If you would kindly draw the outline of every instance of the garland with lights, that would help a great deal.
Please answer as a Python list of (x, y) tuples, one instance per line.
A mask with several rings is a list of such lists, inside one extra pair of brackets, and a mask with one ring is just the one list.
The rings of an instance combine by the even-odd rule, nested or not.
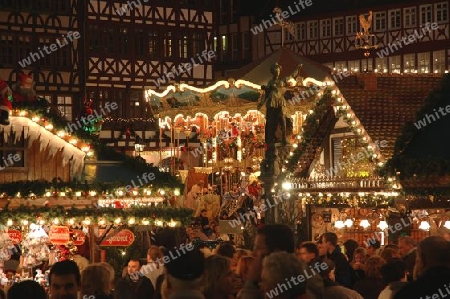
[(298, 193), (298, 198), (305, 204), (311, 204), (316, 206), (327, 207), (333, 207), (338, 206), (367, 208), (368, 207), (387, 207), (391, 205), (396, 198), (398, 198), (398, 193), (392, 192), (382, 193), (384, 194), (376, 193), (368, 193), (364, 192), (354, 193), (344, 193), (321, 193), (317, 194), (303, 193)]
[[(405, 124), (402, 133), (396, 142), (393, 156), (379, 172), (382, 176), (395, 176), (399, 172), (399, 178), (404, 179), (446, 176), (450, 173), (450, 159), (439, 157), (413, 157), (407, 154), (407, 148), (413, 140), (419, 136), (419, 131), (430, 129), (430, 125), (419, 130), (412, 121)], [(441, 107), (445, 107), (450, 104), (450, 74), (445, 74), (442, 79), (440, 85), (428, 95), (422, 108), (416, 115), (415, 123), (426, 118), (427, 115), (434, 115), (436, 110)]]
[(329, 88), (327, 88), (321, 97), (317, 102), (313, 113), (309, 114), (306, 119), (303, 128), (302, 139), (297, 145), (297, 147), (293, 150), (293, 154), (288, 159), (286, 171), (279, 176), (279, 180), (283, 180), (290, 174), (295, 172), (299, 161), (306, 152), (307, 147), (316, 134), (322, 123), (325, 115), (332, 105), (334, 98)]
[(64, 224), (73, 225), (81, 223), (87, 225), (94, 223), (101, 225), (110, 224), (147, 225), (162, 226), (172, 224), (171, 226), (181, 225), (182, 226), (189, 224), (192, 216), (193, 210), (183, 208), (161, 207), (156, 207), (152, 206), (142, 207), (136, 206), (125, 209), (119, 209), (111, 207), (91, 208), (77, 208), (73, 207), (68, 209), (61, 206), (53, 207), (30, 207), (22, 206), (14, 210), (4, 209), (0, 215), (0, 223), (7, 226), (17, 226), (26, 225), (30, 223), (37, 223), (42, 225), (46, 222), (50, 222), (54, 224)]

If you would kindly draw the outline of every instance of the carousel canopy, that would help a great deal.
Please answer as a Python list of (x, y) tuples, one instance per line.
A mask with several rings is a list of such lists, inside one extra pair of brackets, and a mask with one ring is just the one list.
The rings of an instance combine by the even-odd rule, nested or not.
[(262, 85), (266, 84), (271, 78), (270, 68), (275, 62), (282, 66), (280, 77), (285, 77), (292, 73), (298, 65), (303, 64), (302, 72), (299, 74), (305, 78), (313, 78), (320, 81), (324, 81), (326, 77), (330, 77), (330, 69), (327, 67), (317, 62), (303, 56), (297, 54), (290, 50), (291, 49), (282, 48), (236, 71), (229, 74), (229, 77), (237, 78), (249, 81), (255, 84)]
[[(272, 77), (270, 69), (273, 64), (278, 62), (282, 67), (281, 77), (289, 77), (302, 65), (299, 77), (295, 78), (297, 86), (308, 86), (312, 85), (323, 86), (325, 82), (331, 80), (330, 69), (316, 62), (301, 56), (287, 49), (281, 49), (233, 73), (227, 78), (217, 82), (213, 85), (206, 88), (199, 88), (185, 84), (176, 84), (168, 86), (165, 91), (160, 93), (150, 89), (146, 93), (147, 101), (152, 108), (154, 113), (162, 119), (168, 117), (172, 119), (179, 115), (194, 117), (196, 113), (201, 112), (210, 119), (214, 119), (220, 112), (225, 111), (231, 115), (244, 114), (251, 110), (256, 110), (257, 103), (262, 94), (261, 85), (267, 84)], [(310, 110), (317, 97), (311, 93), (300, 103), (293, 105), (287, 105), (287, 112), (292, 115), (299, 111), (305, 112)]]

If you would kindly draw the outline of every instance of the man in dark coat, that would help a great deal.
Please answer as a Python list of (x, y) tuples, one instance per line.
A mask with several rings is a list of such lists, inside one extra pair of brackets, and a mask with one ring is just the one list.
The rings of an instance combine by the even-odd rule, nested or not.
[(348, 288), (352, 288), (352, 275), (351, 271), (353, 270), (344, 254), (342, 253), (340, 248), (337, 243), (338, 239), (337, 235), (332, 232), (325, 232), (321, 237), (319, 241), (324, 244), (327, 250), (327, 258), (333, 261), (336, 267), (335, 272), (335, 278), (338, 283)]
[(394, 299), (399, 299), (442, 298), (446, 297), (450, 294), (448, 285), (450, 280), (450, 242), (439, 236), (433, 236), (424, 239), (419, 244), (417, 248), (417, 258), (416, 273), (418, 277), (416, 281), (410, 283), (403, 288), (395, 295)]
[(117, 281), (114, 293), (114, 299), (146, 299), (153, 298), (155, 293), (154, 287), (149, 279), (140, 273), (140, 269), (142, 265), (141, 260), (132, 258), (129, 262), (127, 270), (129, 271), (125, 277), (121, 278)]

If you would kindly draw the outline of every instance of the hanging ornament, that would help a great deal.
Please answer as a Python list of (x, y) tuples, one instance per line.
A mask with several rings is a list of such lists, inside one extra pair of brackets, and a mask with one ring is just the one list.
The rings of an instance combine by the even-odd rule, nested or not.
[(37, 266), (41, 264), (48, 259), (50, 251), (47, 245), (48, 240), (48, 236), (41, 226), (35, 224), (31, 224), (29, 231), (26, 235), (25, 239), (22, 243), (24, 251), (23, 257), (23, 268), (31, 268)]

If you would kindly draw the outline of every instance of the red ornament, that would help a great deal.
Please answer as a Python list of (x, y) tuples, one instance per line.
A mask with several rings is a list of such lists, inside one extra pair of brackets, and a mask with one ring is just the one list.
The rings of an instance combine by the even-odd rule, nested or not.
[(124, 208), (124, 206), (122, 202), (118, 201), (114, 201), (114, 207), (118, 209), (120, 209)]

